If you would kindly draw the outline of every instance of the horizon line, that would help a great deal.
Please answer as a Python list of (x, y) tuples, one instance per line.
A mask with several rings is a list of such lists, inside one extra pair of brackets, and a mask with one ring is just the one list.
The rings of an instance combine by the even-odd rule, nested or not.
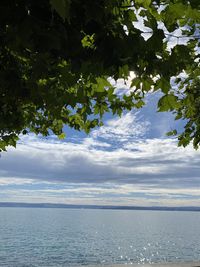
[(151, 210), (170, 211), (200, 211), (200, 206), (129, 206), (123, 205), (119, 206), (115, 205), (110, 205), (82, 204), (52, 203), (38, 203), (18, 202), (0, 202), (0, 207), (16, 207), (21, 208), (25, 207), (30, 208), (53, 208), (78, 209), (96, 209), (125, 210)]

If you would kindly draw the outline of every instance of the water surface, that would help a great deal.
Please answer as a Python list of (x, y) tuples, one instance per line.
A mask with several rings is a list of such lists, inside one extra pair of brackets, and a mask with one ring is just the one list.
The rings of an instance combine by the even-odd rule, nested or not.
[(30, 208), (0, 208), (0, 266), (9, 267), (59, 267), (87, 265), (127, 264), (136, 263), (187, 262), (196, 261), (200, 261), (200, 213), (196, 212), (154, 211), (112, 210), (62, 209)]

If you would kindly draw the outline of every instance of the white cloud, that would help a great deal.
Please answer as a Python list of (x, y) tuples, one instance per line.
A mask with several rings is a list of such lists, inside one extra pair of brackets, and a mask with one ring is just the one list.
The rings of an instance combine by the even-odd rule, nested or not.
[(13, 176), (18, 179), (33, 179), (39, 181), (44, 181), (53, 182), (57, 181), (64, 182), (87, 183), (104, 183), (108, 182), (130, 184), (143, 184), (161, 186), (165, 188), (169, 186), (169, 181), (171, 187), (191, 187), (200, 184), (200, 157), (199, 159), (200, 151), (196, 151), (190, 146), (184, 149), (178, 148), (174, 139), (148, 139), (146, 140), (137, 140), (125, 143), (120, 149), (115, 149), (111, 150), (108, 146), (106, 150), (102, 150), (97, 147), (92, 147), (86, 143), (79, 144), (65, 143), (49, 143), (46, 141), (33, 141), (28, 144), (19, 144), (17, 149), (11, 149), (3, 155), (0, 161), (0, 175), (4, 181), (7, 176), (10, 180)]
[(110, 120), (105, 123), (105, 125), (98, 129), (93, 131), (91, 135), (94, 139), (100, 137), (106, 139), (110, 141), (114, 140), (115, 141), (122, 142), (130, 140), (133, 138), (136, 139), (145, 136), (146, 133), (150, 124), (148, 121), (144, 121), (141, 116), (138, 116), (138, 113), (129, 112), (125, 114), (123, 114), (121, 118), (115, 118)]
[(82, 143), (84, 145), (88, 148), (94, 147), (98, 148), (97, 147), (100, 149), (101, 148), (107, 148), (112, 147), (110, 146), (112, 145), (107, 142), (103, 142), (98, 140), (91, 137), (88, 137), (84, 139)]
[(1, 201), (9, 201), (48, 202), (91, 204), (150, 205), (174, 205), (178, 203), (182, 205), (199, 204), (200, 186), (200, 151), (195, 151), (190, 145), (186, 148), (178, 148), (175, 139), (144, 138), (150, 126), (149, 121), (144, 121), (138, 113), (129, 112), (120, 118), (113, 118), (107, 121), (104, 127), (94, 130), (88, 138), (79, 139), (79, 143), (58, 141), (52, 137), (48, 140), (39, 138), (32, 135), (23, 137), (16, 149), (10, 148), (7, 153), (3, 153), (0, 162), (0, 193)]
[(35, 181), (31, 179), (27, 179), (13, 178), (14, 177), (10, 178), (6, 177), (7, 178), (1, 177), (0, 178), (0, 186), (15, 185), (19, 185), (30, 184), (35, 183)]
[(199, 196), (200, 190), (195, 189), (189, 190), (181, 190), (177, 193), (176, 191), (170, 190), (155, 190), (151, 188), (136, 187), (129, 185), (116, 185), (112, 188), (113, 184), (109, 184), (110, 188), (96, 187), (96, 188), (92, 185), (89, 187), (85, 187), (82, 185), (76, 186), (75, 188), (67, 189), (41, 189), (37, 190), (19, 189), (16, 190), (12, 189), (5, 190), (0, 192), (1, 201), (8, 201), (36, 203), (44, 202), (49, 203), (81, 204), (112, 205), (127, 205), (134, 206), (132, 205), (143, 206), (200, 206), (200, 200)]

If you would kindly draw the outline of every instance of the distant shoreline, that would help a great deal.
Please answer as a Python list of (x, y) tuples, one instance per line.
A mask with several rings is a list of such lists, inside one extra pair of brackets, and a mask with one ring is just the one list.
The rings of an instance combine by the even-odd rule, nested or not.
[[(144, 210), (149, 211), (147, 210), (158, 211), (193, 211), (198, 212), (200, 211), (200, 207), (186, 206), (188, 207), (180, 207), (156, 206), (149, 207), (137, 206), (124, 206), (104, 205), (83, 205), (67, 204), (47, 203), (32, 203), (12, 202), (0, 202), (0, 207), (6, 207), (27, 208), (52, 208), (73, 209), (94, 209), (115, 210)], [(200, 263), (199, 266), (200, 267)]]
[[(200, 262), (181, 262), (177, 263), (162, 263), (146, 264), (139, 264), (135, 263), (131, 264), (120, 264), (104, 265), (89, 265), (86, 267), (126, 267), (136, 267), (140, 266), (147, 267), (200, 267)], [(81, 266), (77, 266), (75, 267), (79, 267)]]

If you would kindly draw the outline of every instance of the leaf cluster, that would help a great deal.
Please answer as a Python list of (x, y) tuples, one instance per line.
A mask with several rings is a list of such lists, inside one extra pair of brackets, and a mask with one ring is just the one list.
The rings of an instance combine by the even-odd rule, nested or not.
[[(2, 0), (0, 6), (0, 118), (0, 150), (5, 150), (8, 145), (15, 145), (19, 135), (32, 132), (46, 136), (53, 133), (64, 139), (63, 126), (66, 125), (77, 130), (83, 130), (87, 133), (93, 128), (102, 124), (102, 116), (107, 112), (120, 115), (125, 110), (140, 108), (144, 105), (143, 98), (146, 93), (152, 90), (162, 90), (164, 95), (160, 100), (158, 104), (159, 111), (175, 111), (180, 119), (192, 120), (192, 126), (186, 126), (186, 131), (192, 130), (193, 132), (186, 136), (186, 132), (179, 136), (180, 144), (184, 145), (194, 139), (195, 148), (199, 142), (199, 137), (195, 139), (199, 130), (199, 121), (197, 117), (198, 89), (195, 98), (194, 111), (190, 110), (193, 92), (195, 86), (191, 86), (189, 79), (183, 83), (186, 88), (182, 100), (170, 86), (170, 79), (184, 70), (190, 75), (194, 69), (199, 68), (198, 61), (199, 57), (195, 52), (195, 47), (199, 45), (196, 37), (189, 39), (187, 46), (176, 46), (171, 52), (167, 49), (165, 29), (158, 28), (159, 22), (163, 22), (167, 30), (171, 32), (185, 25), (185, 34), (190, 37), (196, 34), (200, 20), (199, 11), (199, 1), (169, 0), (157, 1), (147, 0), (143, 1), (115, 0), (88, 1), (72, 0), (45, 0), (41, 1), (29, 0)], [(127, 79), (131, 70), (136, 76), (131, 85), (134, 89), (128, 96), (121, 97), (116, 94), (114, 86), (108, 81), (108, 77)], [(147, 41), (142, 36), (142, 31), (135, 27), (138, 12), (144, 19), (144, 23), (151, 29), (152, 35)], [(160, 13), (159, 9), (162, 6), (166, 6)], [(185, 137), (188, 142), (183, 142)]]

